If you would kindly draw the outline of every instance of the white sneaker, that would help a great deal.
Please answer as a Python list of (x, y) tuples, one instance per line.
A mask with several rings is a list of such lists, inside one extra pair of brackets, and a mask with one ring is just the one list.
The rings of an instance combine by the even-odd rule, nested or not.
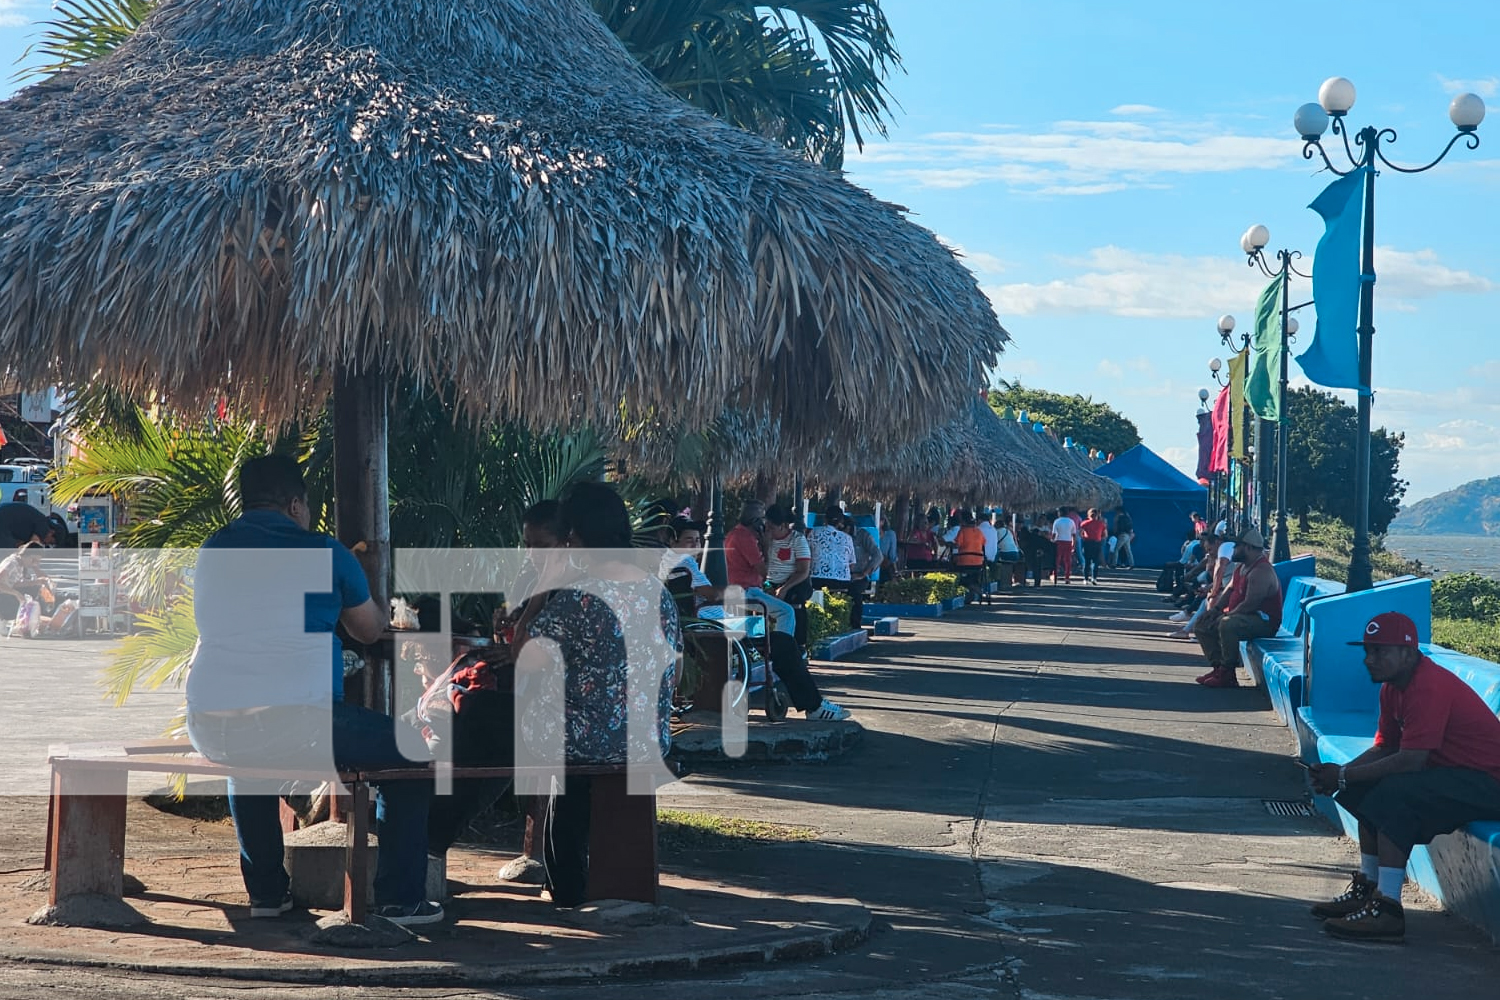
[(806, 718), (810, 720), (835, 721), (847, 720), (850, 716), (849, 711), (825, 698), (818, 708), (806, 713)]
[(1191, 616), (1186, 611), (1180, 611), (1170, 616), (1168, 620), (1173, 623), (1184, 623), (1188, 621)]

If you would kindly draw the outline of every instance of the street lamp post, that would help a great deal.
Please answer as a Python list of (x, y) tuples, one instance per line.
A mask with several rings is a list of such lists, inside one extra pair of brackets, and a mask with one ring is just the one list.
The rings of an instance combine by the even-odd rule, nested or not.
[[(1263, 532), (1268, 518), (1267, 495), (1267, 481), (1269, 477), (1269, 464), (1266, 460), (1264, 442), (1269, 436), (1264, 420), (1257, 420), (1254, 425), (1251, 446), (1253, 450), (1253, 462), (1250, 480), (1255, 496), (1255, 505), (1250, 505), (1248, 496), (1239, 498), (1246, 525), (1253, 521)], [(1217, 331), (1223, 346), (1239, 353), (1247, 352), (1251, 339), (1250, 331), (1240, 333), (1239, 347), (1235, 347), (1233, 333), (1235, 326), (1234, 316), (1225, 314), (1219, 318)], [(1230, 432), (1232, 441), (1236, 422), (1246, 419), (1247, 406), (1241, 413), (1230, 413)], [(1251, 428), (1247, 423), (1241, 433)], [(1249, 517), (1253, 509), (1255, 517)]]
[(1257, 266), (1266, 276), (1281, 279), (1279, 392), (1275, 469), (1276, 489), (1276, 522), (1272, 557), (1275, 562), (1283, 562), (1291, 559), (1287, 522), (1288, 414), (1287, 407), (1289, 344), (1298, 331), (1298, 321), (1289, 313), (1312, 303), (1303, 303), (1295, 307), (1289, 305), (1290, 276), (1311, 277), (1296, 268), (1292, 262), (1302, 256), (1300, 252), (1286, 249), (1275, 252), (1276, 266), (1271, 266), (1264, 252), (1271, 236), (1264, 225), (1254, 225), (1241, 238), (1241, 248), (1246, 253), (1249, 266)]
[[(1358, 419), (1355, 474), (1356, 504), (1353, 547), (1346, 588), (1351, 592), (1369, 589), (1373, 584), (1370, 556), (1369, 527), (1374, 285), (1374, 187), (1377, 163), (1400, 173), (1423, 173), (1440, 163), (1461, 139), (1471, 151), (1480, 145), (1476, 130), (1485, 116), (1485, 106), (1478, 94), (1460, 94), (1450, 102), (1449, 117), (1458, 131), (1434, 160), (1420, 167), (1401, 166), (1388, 159), (1381, 150), (1381, 143), (1398, 141), (1395, 129), (1366, 126), (1355, 135), (1353, 147), (1344, 118), (1354, 105), (1356, 93), (1353, 83), (1343, 77), (1333, 77), (1321, 84), (1318, 102), (1301, 105), (1295, 114), (1294, 125), (1304, 143), (1303, 158), (1311, 160), (1316, 152), (1331, 172), (1342, 176), (1365, 168), (1360, 297), (1358, 311)], [(1335, 166), (1320, 141), (1330, 125), (1334, 134), (1342, 138), (1350, 168), (1344, 169)]]

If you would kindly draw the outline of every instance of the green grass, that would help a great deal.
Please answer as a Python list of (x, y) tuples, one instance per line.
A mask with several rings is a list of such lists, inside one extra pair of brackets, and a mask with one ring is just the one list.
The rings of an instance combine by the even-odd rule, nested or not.
[[(1311, 552), (1317, 557), (1316, 575), (1322, 578), (1343, 582), (1347, 580), (1348, 565), (1352, 552), (1352, 529), (1341, 521), (1313, 514), (1307, 529), (1301, 529), (1294, 519), (1290, 524), (1290, 546), (1293, 557)], [(1372, 538), (1371, 559), (1373, 577), (1378, 580), (1409, 574), (1427, 575), (1420, 562), (1408, 560), (1384, 549), (1381, 537)]]
[(658, 809), (658, 816), (660, 844), (664, 850), (725, 850), (757, 844), (813, 841), (819, 834), (811, 828), (671, 809)]

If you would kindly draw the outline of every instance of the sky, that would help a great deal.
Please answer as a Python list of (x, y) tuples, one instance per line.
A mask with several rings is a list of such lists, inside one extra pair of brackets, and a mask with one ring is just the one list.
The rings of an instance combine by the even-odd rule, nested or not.
[[(1198, 389), (1214, 387), (1207, 361), (1225, 355), (1214, 328), (1225, 312), (1247, 330), (1264, 277), (1247, 267), (1238, 238), (1251, 224), (1267, 225), (1273, 249), (1300, 250), (1309, 269), (1322, 222), (1306, 207), (1333, 176), (1304, 159), (1291, 116), (1329, 76), (1346, 75), (1358, 88), (1350, 123), (1394, 128), (1400, 138), (1386, 150), (1400, 163), (1426, 163), (1453, 135), (1446, 108), (1455, 92), (1475, 90), (1495, 109), (1476, 152), (1458, 148), (1431, 173), (1379, 175), (1376, 199), (1375, 424), (1407, 434), (1400, 470), (1410, 482), (1407, 503), (1500, 471), (1500, 358), (1493, 318), (1500, 314), (1500, 24), (1500, 5), (1473, 4), (1438, 15), (1409, 0), (1368, 0), (1354, 7), (1317, 0), (1278, 7), (1192, 3), (1109, 4), (1095, 0), (881, 0), (905, 64), (888, 83), (899, 106), (887, 138), (874, 137), (845, 164), (850, 180), (910, 210), (912, 218), (961, 251), (1014, 340), (999, 364), (998, 377), (1106, 402), (1136, 422), (1147, 445), (1191, 473)], [(15, 65), (49, 11), (46, 2), (0, 0), (0, 66)], [(1316, 320), (1310, 307), (1297, 314), (1303, 330), (1293, 354), (1306, 350)], [(1292, 285), (1293, 303), (1312, 298), (1307, 281)], [(19, 87), (8, 72), (0, 76), (0, 97)], [(1307, 384), (1294, 362), (1292, 384)]]

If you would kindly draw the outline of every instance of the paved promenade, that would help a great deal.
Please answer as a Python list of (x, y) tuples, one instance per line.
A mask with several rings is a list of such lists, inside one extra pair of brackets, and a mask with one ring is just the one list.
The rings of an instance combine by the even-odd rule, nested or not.
[[(1337, 893), (1355, 861), (1355, 850), (1318, 819), (1273, 817), (1262, 800), (1301, 800), (1304, 781), (1291, 761), (1292, 741), (1258, 690), (1213, 691), (1197, 687), (1195, 646), (1166, 639), (1163, 607), (1141, 572), (1097, 587), (1048, 587), (935, 622), (906, 624), (907, 636), (877, 640), (860, 659), (819, 669), (820, 683), (868, 729), (862, 743), (847, 755), (823, 764), (744, 766), (699, 772), (667, 792), (664, 805), (813, 826), (817, 841), (683, 854), (666, 859), (671, 878), (815, 900), (858, 900), (875, 918), (867, 941), (835, 956), (602, 986), (607, 997), (671, 1000), (706, 997), (1073, 998), (1349, 998), (1401, 996), (1484, 997), (1500, 982), (1500, 948), (1408, 892), (1408, 942), (1402, 947), (1344, 944), (1326, 938), (1306, 912), (1306, 903)], [(244, 997), (247, 983), (0, 964), (0, 996), (22, 998)], [(579, 985), (411, 988), (388, 986), (263, 987), (256, 997), (582, 997)], [(37, 810), (19, 801), (0, 824), (0, 870), (35, 865), (41, 849)], [(0, 698), (26, 678), (9, 667), (18, 643), (0, 641)]]

